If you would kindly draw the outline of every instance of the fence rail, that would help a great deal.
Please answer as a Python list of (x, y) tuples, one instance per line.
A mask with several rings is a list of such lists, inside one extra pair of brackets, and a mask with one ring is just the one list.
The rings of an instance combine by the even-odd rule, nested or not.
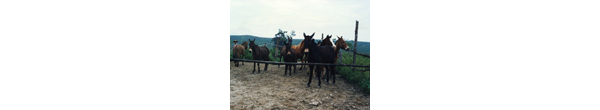
[(253, 60), (247, 60), (234, 58), (230, 58), (230, 61), (234, 61), (251, 62), (262, 63), (278, 65), (309, 65), (326, 66), (342, 66), (359, 67), (365, 67), (369, 68), (371, 66), (367, 65), (355, 65), (339, 64), (321, 63), (298, 63), (280, 62), (265, 61)]
[[(344, 50), (346, 51), (356, 53), (358, 55), (364, 56), (365, 57), (370, 58), (370, 55), (363, 54), (361, 53), (356, 52), (358, 51), (350, 50)], [(342, 48), (342, 50), (343, 50), (343, 49)]]

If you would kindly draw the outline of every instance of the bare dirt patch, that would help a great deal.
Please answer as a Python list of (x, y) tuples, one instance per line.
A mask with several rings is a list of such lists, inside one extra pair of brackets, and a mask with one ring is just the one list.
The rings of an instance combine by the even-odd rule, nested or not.
[[(317, 87), (318, 83), (316, 79), (313, 79), (310, 87), (306, 87), (308, 77), (306, 74), (308, 69), (300, 70), (297, 70), (292, 77), (286, 76), (284, 78), (284, 70), (285, 66), (269, 65), (268, 70), (263, 72), (264, 64), (260, 64), (261, 69), (260, 73), (251, 74), (253, 67), (253, 63), (245, 62), (245, 65), (241, 65), (241, 61), (239, 67), (235, 67), (233, 61), (230, 64), (230, 109), (315, 109), (369, 109), (370, 101), (370, 95), (364, 93), (356, 86), (349, 83), (338, 75), (336, 80), (336, 84), (326, 84), (322, 82), (321, 87)], [(297, 65), (298, 69), (301, 67)]]

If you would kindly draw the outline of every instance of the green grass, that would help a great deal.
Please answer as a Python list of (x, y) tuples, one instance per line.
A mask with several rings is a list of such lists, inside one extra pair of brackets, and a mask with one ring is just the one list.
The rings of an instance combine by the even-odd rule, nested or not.
[[(370, 71), (361, 72), (352, 70), (350, 67), (342, 66), (338, 66), (340, 67), (336, 67), (336, 72), (340, 74), (343, 78), (347, 79), (350, 83), (356, 84), (366, 93), (370, 93)], [(352, 53), (342, 52), (342, 57), (343, 55), (342, 62), (345, 64), (352, 64), (353, 62)], [(359, 65), (369, 65), (370, 63), (370, 58), (365, 57), (358, 55), (357, 54), (356, 64)], [(358, 68), (356, 69), (366, 69), (364, 68), (356, 67)]]

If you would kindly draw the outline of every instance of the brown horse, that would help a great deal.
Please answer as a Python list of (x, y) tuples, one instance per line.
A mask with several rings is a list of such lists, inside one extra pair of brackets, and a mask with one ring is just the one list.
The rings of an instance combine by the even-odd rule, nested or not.
[[(245, 57), (245, 51), (247, 48), (248, 42), (244, 42), (240, 45), (235, 45), (233, 48), (233, 58), (241, 58), (239, 59), (243, 58), (244, 55)], [(234, 61), (236, 67), (240, 66), (239, 65), (239, 61)], [(244, 65), (244, 62), (242, 62), (242, 65)]]
[[(254, 60), (258, 60), (269, 61), (269, 51), (267, 47), (260, 47), (253, 42), (256, 40), (250, 40), (249, 38), (250, 44), (250, 53), (252, 53), (253, 59)], [(254, 63), (253, 72), (251, 73), (254, 73), (256, 68), (257, 63), (255, 61)], [(268, 64), (266, 63), (265, 62), (265, 67), (264, 71), (267, 71)], [(258, 71), (260, 74), (260, 63), (258, 63)]]
[[(283, 43), (287, 46), (284, 46), (283, 53), (284, 61), (287, 62), (291, 62), (296, 63), (297, 61), (296, 55), (295, 52), (296, 52), (295, 49), (291, 48), (291, 43), (287, 43), (285, 42)], [(292, 66), (294, 67), (294, 74), (296, 70), (296, 65), (289, 65), (285, 65), (285, 71), (284, 76), (286, 75), (288, 70), (290, 71), (289, 75), (291, 78), (292, 70)], [(287, 39), (289, 40), (287, 41), (292, 42), (292, 39), (290, 38)]]
[[(301, 63), (305, 63), (307, 62), (306, 59), (307, 56), (305, 56), (305, 52), (308, 52), (308, 49), (305, 48), (304, 40), (302, 41), (301, 41), (299, 45), (292, 45), (291, 48), (292, 48), (297, 52), (295, 52), (297, 59), (300, 59), (301, 61)], [(301, 65), (300, 69), (303, 69), (305, 65)], [(290, 41), (289, 43), (291, 43)]]
[(337, 37), (338, 39), (335, 43), (335, 50), (334, 50), (336, 54), (336, 60), (337, 62), (339, 51), (340, 49), (349, 50), (349, 46), (347, 44), (345, 40), (344, 42), (343, 36), (339, 36), (341, 37)]

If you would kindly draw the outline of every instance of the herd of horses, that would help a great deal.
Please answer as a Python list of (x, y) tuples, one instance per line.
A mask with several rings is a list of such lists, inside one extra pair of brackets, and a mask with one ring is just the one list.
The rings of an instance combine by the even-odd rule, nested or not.
[[(339, 39), (334, 43), (331, 39), (332, 35), (328, 35), (324, 38), (325, 39), (321, 38), (321, 42), (315, 42), (314, 36), (315, 32), (311, 35), (306, 35), (304, 32), (304, 40), (301, 41), (299, 45), (292, 45), (292, 38), (288, 37), (284, 43), (282, 43), (286, 46), (281, 47), (279, 54), (283, 57), (284, 62), (298, 63), (296, 62), (301, 59), (301, 63), (324, 63), (335, 64), (338, 58), (338, 54), (340, 49), (348, 50), (349, 47), (344, 40), (343, 37), (336, 37)], [(265, 46), (260, 47), (254, 43), (255, 40), (248, 39), (248, 41), (243, 43), (240, 45), (235, 45), (233, 48), (233, 58), (243, 58), (246, 48), (252, 54), (253, 60), (258, 60), (269, 61), (269, 49)], [(308, 65), (309, 70), (307, 74), (309, 79), (308, 80), (307, 87), (310, 87), (312, 80), (315, 75), (318, 80), (318, 86), (320, 87), (322, 78), (328, 84), (330, 79), (334, 85), (335, 83), (335, 66), (330, 65), (326, 66), (322, 66)], [(296, 65), (285, 65), (284, 76), (289, 75), (290, 78), (292, 75), (292, 67), (294, 68), (293, 70), (296, 74)], [(257, 65), (258, 65), (258, 73), (260, 73), (260, 64), (255, 62), (252, 74), (254, 73)], [(235, 60), (234, 64), (237, 68), (239, 66), (239, 62)], [(264, 71), (267, 71), (268, 63), (265, 63)], [(305, 68), (303, 64), (300, 68), (301, 69)], [(316, 74), (312, 73), (316, 71)]]

